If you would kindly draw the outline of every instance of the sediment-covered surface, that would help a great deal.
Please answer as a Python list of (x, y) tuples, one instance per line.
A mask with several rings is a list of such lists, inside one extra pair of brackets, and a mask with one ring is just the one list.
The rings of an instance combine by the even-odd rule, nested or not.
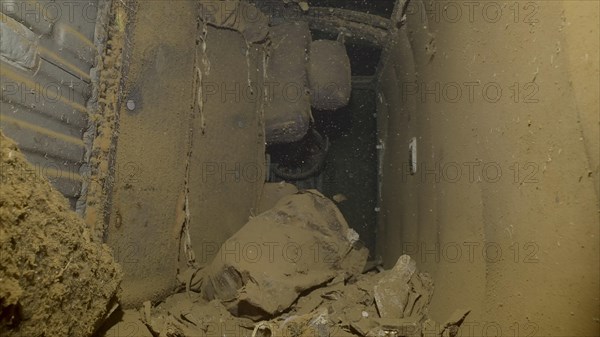
[(121, 279), (120, 267), (114, 262), (110, 249), (104, 244), (93, 242), (83, 220), (69, 208), (68, 201), (34, 170), (32, 166), (26, 161), (14, 142), (0, 133), (0, 180), (1, 184), (0, 207), (0, 336), (90, 336), (111, 308)]

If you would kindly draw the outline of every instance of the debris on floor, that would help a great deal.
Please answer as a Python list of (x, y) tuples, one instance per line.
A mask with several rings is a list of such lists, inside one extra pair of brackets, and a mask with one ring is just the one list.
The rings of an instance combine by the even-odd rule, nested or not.
[(469, 311), (458, 310), (445, 324), (438, 324), (429, 317), (428, 308), (435, 287), (428, 274), (417, 271), (416, 262), (407, 255), (400, 256), (394, 268), (387, 270), (373, 267), (366, 263), (368, 252), (360, 243), (356, 233), (349, 227), (334, 203), (315, 190), (285, 196), (271, 209), (253, 218), (239, 231), (224, 243), (212, 263), (204, 269), (191, 274), (185, 291), (174, 295), (154, 307), (148, 301), (139, 312), (142, 321), (154, 336), (250, 336), (254, 337), (275, 336), (313, 337), (346, 336), (455, 336)]
[(385, 276), (381, 278), (374, 288), (374, 295), (378, 310), (382, 318), (392, 318), (394, 317), (403, 318), (408, 310), (408, 317), (413, 307), (409, 307), (409, 297), (412, 297), (412, 305), (419, 297), (423, 296), (428, 299), (431, 295), (433, 291), (430, 281), (428, 285), (424, 290), (425, 294), (411, 293), (411, 286), (409, 283), (416, 270), (416, 263), (408, 256), (404, 254), (398, 261), (391, 271), (385, 272)]
[(346, 279), (364, 268), (368, 255), (367, 249), (359, 245), (356, 233), (349, 228), (344, 218), (332, 202), (316, 191), (308, 191), (282, 198), (272, 209), (253, 218), (241, 229), (223, 244), (215, 259), (203, 272), (202, 294), (207, 300), (218, 299), (235, 315), (255, 319), (261, 319), (280, 314), (292, 305), (302, 292), (327, 283), (336, 278)]

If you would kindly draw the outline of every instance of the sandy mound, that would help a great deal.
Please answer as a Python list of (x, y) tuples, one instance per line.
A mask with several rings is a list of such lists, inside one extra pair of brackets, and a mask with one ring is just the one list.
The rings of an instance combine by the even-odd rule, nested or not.
[(2, 191), (0, 197), (0, 336), (88, 336), (92, 334), (112, 303), (121, 278), (121, 272), (108, 247), (99, 243), (92, 242), (83, 220), (70, 210), (66, 199), (51, 186), (49, 182), (37, 175), (11, 140), (0, 134), (0, 179)]

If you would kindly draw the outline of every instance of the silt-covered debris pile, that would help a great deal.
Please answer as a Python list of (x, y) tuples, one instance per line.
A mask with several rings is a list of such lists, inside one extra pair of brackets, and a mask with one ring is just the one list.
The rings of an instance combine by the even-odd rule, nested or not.
[(69, 209), (68, 201), (27, 161), (14, 143), (0, 133), (0, 314), (0, 336), (90, 336), (116, 305), (116, 295), (121, 278), (121, 270), (114, 260), (110, 249), (102, 243), (94, 242), (83, 220), (74, 212)]
[(468, 312), (459, 312), (446, 324), (438, 324), (428, 317), (428, 306), (432, 298), (434, 286), (428, 275), (417, 270), (415, 261), (406, 255), (401, 256), (392, 270), (367, 270), (367, 252), (332, 201), (315, 191), (306, 191), (284, 197), (271, 209), (253, 218), (226, 242), (210, 265), (201, 270), (192, 272), (185, 277), (186, 291), (175, 295), (153, 308), (148, 302), (141, 311), (142, 320), (154, 336), (311, 336), (322, 337), (345, 336), (454, 336)]

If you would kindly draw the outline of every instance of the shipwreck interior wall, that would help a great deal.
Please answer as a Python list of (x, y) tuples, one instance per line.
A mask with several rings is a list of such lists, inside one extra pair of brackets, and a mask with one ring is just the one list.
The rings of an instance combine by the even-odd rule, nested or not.
[[(259, 50), (247, 44), (238, 32), (205, 26), (198, 22), (198, 4), (193, 1), (150, 1), (125, 10), (130, 17), (125, 39), (128, 52), (123, 58), (123, 95), (118, 97), (119, 122), (116, 155), (113, 163), (114, 177), (108, 189), (107, 218), (104, 231), (105, 240), (112, 248), (124, 271), (121, 300), (124, 307), (137, 307), (145, 300), (158, 300), (173, 292), (178, 283), (177, 271), (184, 271), (192, 260), (198, 268), (210, 262), (221, 244), (247, 222), (257, 203), (264, 179), (264, 140), (257, 107), (258, 102), (246, 87), (250, 80), (258, 87), (258, 75), (262, 73), (262, 57)], [(169, 29), (163, 29), (161, 25), (169, 25)]]
[[(597, 2), (561, 1), (473, 3), (471, 8), (462, 2), (410, 1), (406, 21), (395, 37), (381, 73), (378, 97), (379, 137), (385, 146), (382, 154), (382, 200), (378, 239), (378, 252), (383, 255), (387, 267), (392, 266), (401, 253), (410, 254), (422, 269), (431, 273), (437, 283), (432, 316), (448, 316), (456, 305), (473, 309), (467, 325), (474, 335), (514, 335), (595, 335), (599, 332), (598, 172), (599, 108), (598, 95), (598, 29), (592, 29), (598, 22), (599, 6)], [(417, 171), (411, 175), (409, 144), (414, 137), (417, 142)]]
[[(54, 203), (62, 214), (69, 206), (82, 214), (91, 232), (81, 237), (109, 245), (123, 273), (119, 300), (125, 316), (140, 325), (136, 310), (143, 307), (147, 317), (152, 306), (185, 287), (187, 298), (196, 275), (211, 263), (226, 239), (261, 241), (269, 231), (288, 241), (292, 235), (276, 225), (234, 236), (248, 221), (258, 224), (270, 215), (281, 222), (280, 213), (259, 217), (281, 196), (317, 186), (329, 202), (304, 204), (339, 209), (348, 224), (369, 248), (369, 268), (374, 271), (380, 258), (389, 270), (404, 253), (435, 281), (435, 296), (429, 308), (432, 319), (443, 323), (457, 308), (471, 309), (461, 335), (600, 336), (600, 218), (600, 110), (599, 2), (593, 1), (487, 1), (415, 0), (397, 1), (335, 0), (308, 1), (318, 10), (299, 16), (312, 28), (313, 39), (343, 40), (351, 60), (353, 89), (349, 105), (334, 112), (310, 110), (313, 126), (332, 141), (322, 172), (308, 177), (304, 183), (272, 178), (265, 133), (265, 79), (273, 47), (260, 36), (266, 26), (233, 20), (211, 25), (200, 20), (199, 1), (100, 1), (89, 1), (99, 13), (97, 21), (30, 22), (27, 17), (3, 7), (0, 17), (4, 35), (16, 38), (23, 32), (23, 46), (39, 44), (33, 64), (2, 56), (0, 114), (1, 131), (15, 140), (26, 157), (70, 202)], [(326, 24), (321, 33), (314, 30), (327, 5), (383, 16), (362, 37), (352, 33), (363, 24), (344, 20), (343, 34)], [(314, 276), (302, 266), (285, 275), (294, 292), (286, 308), (314, 284), (298, 288), (296, 274)], [(52, 103), (39, 93), (39, 85), (53, 84), (75, 96)], [(111, 265), (113, 283), (88, 275), (106, 288), (105, 301), (112, 299), (121, 270)], [(72, 261), (59, 249), (50, 264), (60, 278)], [(109, 309), (95, 302), (93, 323), (84, 323), (89, 333)], [(346, 231), (343, 237), (356, 251), (354, 231)], [(276, 0), (271, 14), (289, 6), (288, 1)], [(10, 163), (15, 149), (11, 142), (4, 152)], [(41, 219), (45, 213), (43, 203), (35, 209)], [(312, 208), (298, 207), (299, 219)], [(271, 263), (264, 274), (283, 268)], [(310, 191), (308, 201), (325, 199)], [(271, 24), (286, 21), (275, 14)], [(249, 1), (270, 9), (268, 2)], [(237, 247), (230, 255), (246, 254)], [(368, 318), (358, 309), (358, 319)], [(78, 267), (88, 270), (84, 260)]]

